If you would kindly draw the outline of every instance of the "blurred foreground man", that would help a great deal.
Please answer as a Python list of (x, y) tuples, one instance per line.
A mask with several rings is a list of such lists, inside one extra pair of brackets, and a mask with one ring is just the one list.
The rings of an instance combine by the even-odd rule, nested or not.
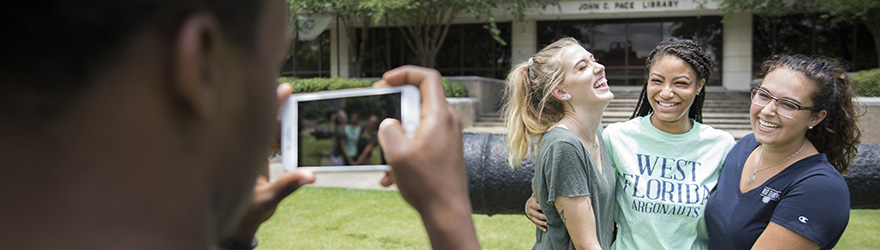
[[(0, 26), (4, 32), (4, 46), (0, 46), (0, 241), (3, 249), (248, 249), (259, 224), (269, 218), (280, 200), (301, 186), (315, 181), (311, 172), (288, 173), (272, 184), (259, 177), (277, 129), (277, 106), (291, 91), (286, 84), (276, 88), (279, 65), (287, 50), (291, 35), (285, 0), (219, 0), (49, 1), (8, 2), (0, 12)], [(438, 71), (415, 67), (404, 67), (388, 72), (377, 85), (417, 84), (423, 93), (422, 122), (413, 139), (405, 138), (398, 122), (388, 119), (381, 124), (379, 140), (389, 146), (385, 155), (394, 170), (382, 184), (397, 183), (402, 196), (421, 214), (433, 247), (447, 249), (479, 249), (470, 216), (459, 119), (445, 101)]]

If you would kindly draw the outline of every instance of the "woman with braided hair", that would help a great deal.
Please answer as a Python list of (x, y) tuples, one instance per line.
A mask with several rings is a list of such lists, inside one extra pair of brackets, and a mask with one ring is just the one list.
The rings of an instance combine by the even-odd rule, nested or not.
[(842, 176), (857, 151), (860, 135), (856, 120), (858, 115), (852, 101), (853, 95), (845, 69), (836, 59), (792, 55), (774, 57), (764, 63), (765, 77), (760, 85), (752, 88), (750, 116), (753, 133), (741, 139), (732, 150), (725, 162), (716, 191), (710, 196), (706, 209), (706, 220), (712, 249), (832, 249), (840, 238), (849, 220), (850, 202), (848, 187)]
[[(734, 139), (729, 133), (701, 124), (705, 85), (711, 72), (712, 65), (705, 53), (693, 40), (672, 38), (661, 42), (647, 57), (646, 82), (642, 89), (637, 106), (630, 120), (609, 125), (602, 134), (616, 173), (616, 207), (615, 220), (619, 227), (611, 249), (708, 249), (708, 236), (703, 218), (705, 202), (717, 182), (721, 166), (728, 152), (734, 144)], [(540, 229), (544, 223), (542, 215), (531, 198), (527, 205), (527, 215)]]

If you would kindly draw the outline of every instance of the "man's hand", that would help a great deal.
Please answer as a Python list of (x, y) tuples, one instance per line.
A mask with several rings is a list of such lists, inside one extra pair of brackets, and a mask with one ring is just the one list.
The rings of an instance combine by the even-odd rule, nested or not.
[(246, 243), (250, 242), (261, 224), (270, 218), (274, 213), (278, 205), (282, 200), (302, 186), (316, 181), (314, 175), (311, 171), (299, 171), (286, 173), (278, 178), (275, 182), (270, 183), (265, 176), (259, 176), (255, 185), (252, 199), (241, 219), (238, 226), (231, 236), (241, 242)]
[(398, 120), (386, 119), (380, 124), (378, 138), (383, 148), (383, 153), (392, 170), (391, 175), (384, 178), (381, 183), (386, 186), (396, 183), (402, 197), (420, 213), (434, 249), (479, 249), (471, 213), (465, 163), (463, 155), (462, 130), (459, 117), (452, 107), (446, 101), (439, 72), (433, 69), (411, 66), (403, 66), (384, 73), (382, 80), (373, 86), (396, 86), (406, 84), (417, 86), (421, 94), (421, 117), (419, 126), (411, 139), (407, 137)]

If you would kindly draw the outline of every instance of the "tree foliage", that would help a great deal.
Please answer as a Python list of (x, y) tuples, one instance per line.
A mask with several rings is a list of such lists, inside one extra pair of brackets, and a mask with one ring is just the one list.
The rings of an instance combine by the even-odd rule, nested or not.
[[(370, 26), (381, 21), (383, 16), (390, 11), (405, 8), (409, 5), (414, 4), (409, 0), (298, 0), (288, 0), (290, 11), (294, 15), (301, 13), (306, 14), (324, 14), (337, 16), (346, 28), (344, 31), (349, 39), (348, 48), (351, 53), (350, 62), (353, 67), (351, 73), (356, 76), (361, 74), (361, 62), (366, 46), (367, 39), (362, 39), (368, 36)], [(359, 43), (355, 43), (358, 35), (362, 38)], [(356, 26), (360, 26), (359, 35)]]
[[(406, 43), (419, 59), (422, 66), (430, 67), (434, 66), (436, 56), (443, 44), (453, 19), (462, 14), (469, 14), (479, 20), (485, 19), (488, 24), (484, 26), (497, 42), (506, 46), (506, 42), (500, 36), (500, 31), (495, 24), (496, 13), (500, 12), (504, 16), (509, 16), (516, 21), (523, 22), (528, 11), (535, 9), (543, 9), (549, 6), (557, 6), (561, 0), (407, 0), (367, 0), (363, 1), (351, 0), (289, 0), (291, 13), (312, 13), (331, 14), (339, 16), (347, 27), (357, 27), (362, 28), (360, 37), (366, 37), (369, 26), (377, 23), (386, 17), (395, 25), (399, 27), (405, 36)], [(353, 52), (358, 53), (365, 49), (365, 39), (361, 39), (358, 49), (350, 47)], [(352, 58), (355, 67), (359, 67), (361, 55), (357, 54)], [(353, 28), (349, 32), (349, 39), (357, 39)]]
[(445, 40), (449, 28), (453, 19), (464, 13), (469, 14), (477, 19), (485, 18), (487, 22), (485, 27), (495, 40), (505, 46), (507, 42), (500, 38), (500, 32), (495, 23), (495, 11), (501, 11), (502, 15), (509, 16), (516, 21), (523, 22), (528, 11), (532, 9), (543, 9), (551, 5), (558, 6), (559, 0), (509, 0), (505, 1), (489, 0), (411, 0), (412, 4), (404, 5), (405, 7), (392, 11), (390, 17), (396, 24), (401, 24), (400, 28), (406, 36), (406, 43), (419, 59), (422, 66), (434, 67), (436, 56)]
[(730, 16), (733, 12), (751, 11), (760, 16), (765, 17), (776, 17), (793, 14), (806, 13), (822, 13), (820, 17), (830, 19), (832, 23), (847, 22), (860, 22), (864, 24), (873, 37), (876, 52), (880, 61), (880, 1), (876, 0), (720, 0), (719, 9), (724, 16)]

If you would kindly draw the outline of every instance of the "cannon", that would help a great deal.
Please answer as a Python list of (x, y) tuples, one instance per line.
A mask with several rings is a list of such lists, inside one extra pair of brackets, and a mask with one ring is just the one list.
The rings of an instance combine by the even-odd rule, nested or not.
[(508, 151), (505, 135), (465, 132), (463, 136), (464, 156), (467, 167), (470, 197), (471, 202), (474, 213), (491, 215), (496, 214), (523, 214), (525, 201), (531, 196), (531, 180), (534, 175), (534, 159), (528, 156), (523, 160), (523, 164), (514, 168), (507, 163)]
[[(525, 202), (531, 194), (531, 180), (534, 174), (534, 157), (526, 156), (521, 166), (511, 167), (507, 162), (508, 150), (506, 140), (506, 135), (483, 133), (465, 132), (463, 136), (464, 150), (464, 155), (467, 167), (470, 197), (474, 213), (491, 215), (498, 214), (523, 214)], [(859, 145), (859, 152), (848, 172), (844, 177), (850, 190), (852, 208), (863, 209), (880, 209), (880, 163), (880, 145)]]
[(880, 145), (860, 145), (858, 149), (859, 154), (854, 160), (848, 171), (844, 176), (850, 191), (851, 201), (851, 207), (857, 209), (880, 209)]

